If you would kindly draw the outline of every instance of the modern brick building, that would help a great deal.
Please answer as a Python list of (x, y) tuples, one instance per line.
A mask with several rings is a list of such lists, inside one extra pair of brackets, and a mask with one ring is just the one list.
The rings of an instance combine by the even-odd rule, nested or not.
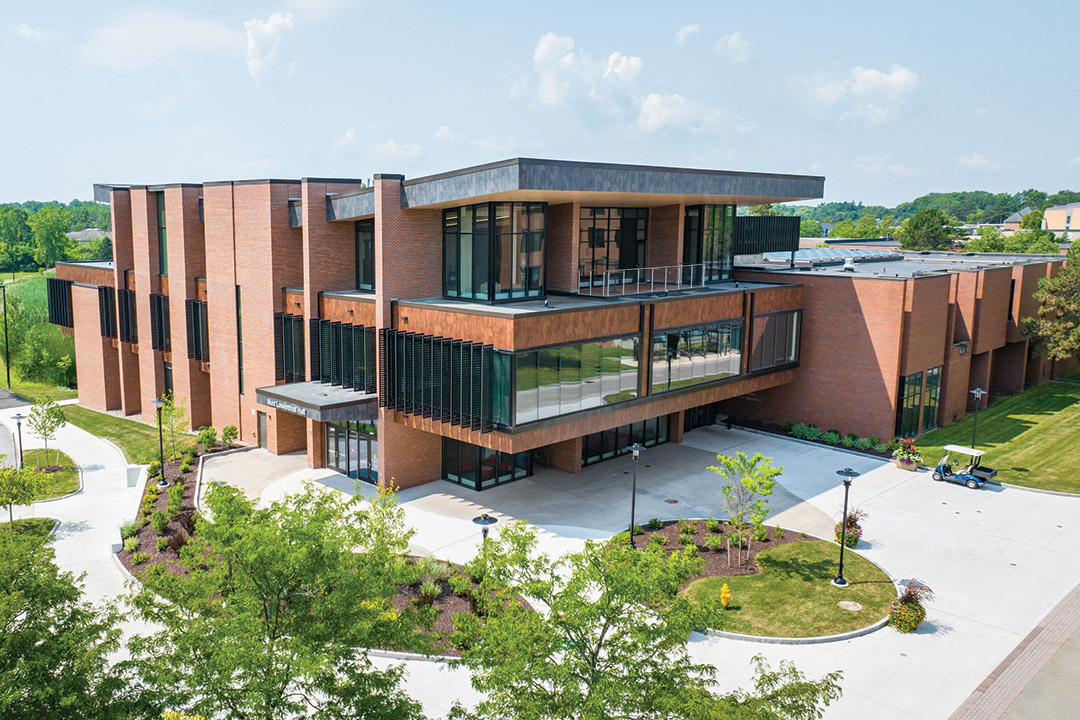
[[(798, 218), (736, 216), (737, 206), (822, 197), (824, 179), (818, 177), (517, 159), (416, 179), (376, 174), (372, 187), (344, 179), (259, 180), (149, 186), (97, 185), (94, 198), (112, 205), (114, 262), (59, 264), (50, 288), (51, 318), (74, 334), (81, 404), (151, 417), (154, 399), (171, 390), (188, 405), (192, 427), (237, 425), (243, 440), (279, 453), (306, 451), (311, 467), (331, 467), (361, 479), (409, 486), (442, 478), (479, 490), (531, 474), (535, 462), (570, 472), (627, 451), (632, 443), (680, 442), (684, 433), (726, 412), (817, 419), (821, 425), (891, 436), (903, 377), (944, 365), (938, 423), (963, 412), (963, 384), (984, 380), (1013, 390), (1042, 376), (1006, 318), (1026, 312), (1034, 282), (1051, 270), (1048, 261), (906, 279), (863, 279), (822, 270), (777, 269), (767, 253), (781, 253), (790, 263), (798, 246)], [(862, 403), (822, 377), (856, 375), (854, 362), (873, 390)], [(1017, 356), (1024, 370), (1003, 370)]]

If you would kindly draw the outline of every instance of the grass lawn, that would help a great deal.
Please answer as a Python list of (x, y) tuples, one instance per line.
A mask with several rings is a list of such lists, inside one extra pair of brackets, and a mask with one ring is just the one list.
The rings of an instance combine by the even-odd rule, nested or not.
[(121, 418), (87, 409), (80, 406), (70, 405), (63, 408), (69, 422), (94, 435), (110, 440), (122, 449), (129, 463), (146, 464), (158, 458), (159, 450), (159, 441), (157, 428), (135, 421)]
[[(695, 580), (686, 590), (690, 597), (719, 596), (723, 585), (728, 584), (732, 597), (722, 630), (745, 634), (778, 637), (813, 637), (852, 631), (872, 624), (888, 615), (889, 605), (897, 596), (894, 584), (879, 568), (850, 550), (845, 552), (845, 577), (851, 584), (844, 590), (829, 583), (836, 575), (839, 551), (838, 545), (814, 540), (784, 544), (761, 552), (756, 558), (762, 573), (752, 576), (708, 577)], [(836, 604), (842, 600), (854, 600), (864, 607), (856, 613), (842, 609)]]
[[(48, 391), (54, 401), (77, 398), (78, 394), (77, 390), (62, 388), (37, 382), (25, 381), (18, 377), (17, 372), (13, 369), (11, 379), (11, 391), (24, 399), (29, 403), (34, 403), (43, 391)], [(2, 353), (0, 353), (0, 387), (7, 388), (6, 381), (6, 370), (3, 362)]]
[(18, 534), (23, 532), (44, 537), (49, 535), (56, 520), (49, 518), (28, 518), (14, 521), (14, 523), (10, 523), (6, 521), (0, 523), (0, 532), (4, 532), (13, 527)]
[[(991, 401), (990, 407), (979, 412), (977, 432), (977, 448), (986, 451), (985, 464), (998, 470), (997, 481), (1036, 488), (1068, 492), (1080, 492), (1080, 397), (1080, 384), (1051, 381), (1016, 395)], [(923, 455), (923, 464), (934, 465), (941, 459), (945, 444), (970, 446), (973, 421), (971, 415), (948, 426), (932, 431), (918, 440), (916, 445)]]
[[(49, 499), (63, 496), (76, 491), (79, 485), (78, 469), (70, 457), (61, 451), (50, 448), (48, 452), (48, 464), (53, 465), (58, 464), (62, 466), (63, 470), (45, 475), (47, 484), (41, 493), (35, 496), (35, 500)], [(46, 464), (46, 454), (44, 449), (31, 449), (23, 451), (24, 468), (35, 468)]]

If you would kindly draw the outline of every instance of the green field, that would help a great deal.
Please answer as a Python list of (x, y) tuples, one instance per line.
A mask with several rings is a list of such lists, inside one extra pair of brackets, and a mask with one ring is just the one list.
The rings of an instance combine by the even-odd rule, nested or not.
[(158, 458), (159, 450), (159, 441), (157, 428), (137, 422), (94, 411), (76, 405), (64, 406), (64, 411), (68, 421), (94, 435), (110, 440), (122, 449), (129, 463), (146, 464)]
[[(1051, 381), (1017, 395), (1004, 398), (992, 398), (989, 408), (979, 411), (976, 447), (986, 451), (983, 464), (998, 469), (997, 480), (1006, 483), (1063, 492), (1080, 492), (1080, 384)], [(971, 445), (972, 419), (970, 415), (963, 419), (926, 434), (915, 443), (923, 457), (923, 465), (934, 465), (942, 458), (944, 444)]]
[[(751, 576), (708, 577), (695, 580), (686, 591), (691, 598), (707, 596), (718, 597), (725, 582), (733, 594), (722, 630), (744, 634), (777, 637), (814, 637), (853, 631), (870, 625), (888, 615), (890, 603), (897, 598), (895, 586), (888, 576), (867, 560), (850, 550), (845, 552), (845, 578), (851, 583), (843, 590), (830, 584), (838, 570), (839, 546), (824, 541), (813, 540), (785, 544), (761, 552), (756, 559), (762, 573)], [(854, 600), (864, 607), (854, 613), (838, 607), (839, 600)]]
[(46, 537), (50, 534), (56, 520), (49, 518), (29, 518), (17, 520), (12, 523), (5, 521), (0, 523), (0, 533), (13, 529), (18, 533), (26, 533)]
[[(43, 490), (35, 496), (35, 500), (40, 500), (61, 497), (76, 491), (79, 486), (79, 475), (77, 467), (70, 457), (61, 451), (50, 448), (48, 452), (48, 464), (53, 465), (59, 464), (63, 469), (59, 471), (45, 475), (46, 484)], [(23, 452), (24, 468), (35, 468), (46, 464), (46, 453), (44, 449), (28, 449)]]

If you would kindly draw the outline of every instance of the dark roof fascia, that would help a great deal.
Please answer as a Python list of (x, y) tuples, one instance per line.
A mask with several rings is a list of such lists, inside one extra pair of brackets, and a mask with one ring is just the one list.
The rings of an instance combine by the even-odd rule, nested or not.
[(265, 178), (265, 179), (226, 180), (218, 181), (210, 181), (202, 183), (202, 187), (207, 187), (233, 185), (235, 186), (246, 185), (279, 184), (296, 185), (302, 182), (298, 179)]
[(348, 178), (307, 177), (303, 177), (299, 182), (306, 183), (361, 183), (366, 182), (362, 179)]
[(329, 194), (328, 197), (331, 200), (360, 195), (374, 192), (374, 187), (369, 187), (353, 190), (352, 190)]

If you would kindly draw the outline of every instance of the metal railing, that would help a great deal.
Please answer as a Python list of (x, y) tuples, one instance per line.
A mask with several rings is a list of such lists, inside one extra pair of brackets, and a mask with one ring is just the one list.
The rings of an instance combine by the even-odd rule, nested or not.
[(601, 294), (605, 297), (623, 295), (670, 291), (704, 287), (706, 280), (706, 262), (688, 265), (679, 265), (621, 269), (583, 275), (580, 292), (584, 294)]

